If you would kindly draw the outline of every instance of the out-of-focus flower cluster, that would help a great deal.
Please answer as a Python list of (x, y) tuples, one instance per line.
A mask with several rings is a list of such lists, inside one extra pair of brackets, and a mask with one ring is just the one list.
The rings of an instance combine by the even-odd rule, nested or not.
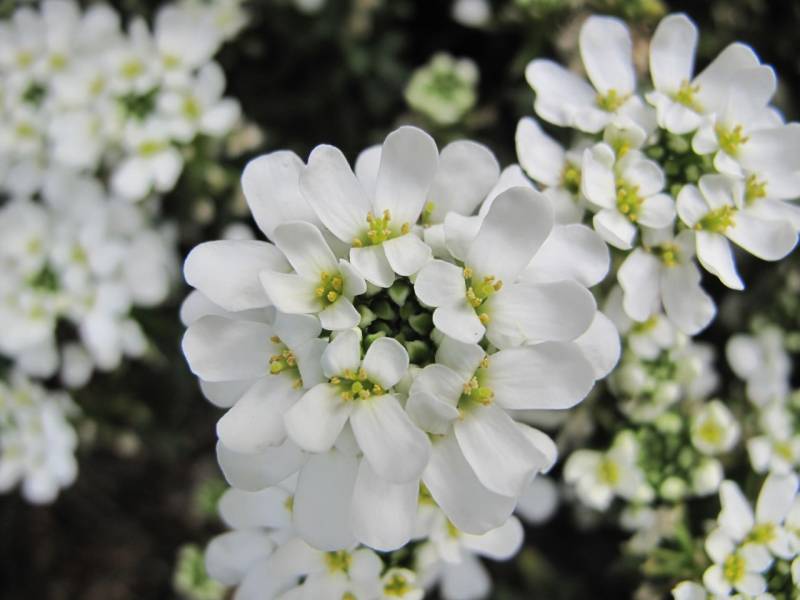
[(222, 44), (245, 24), (238, 0), (213, 3), (189, 1), (165, 6), (157, 14), (152, 28), (141, 18), (134, 18), (123, 31), (119, 14), (107, 4), (93, 4), (85, 12), (72, 0), (47, 0), (38, 8), (20, 7), (7, 22), (0, 23), (0, 83), (2, 87), (0, 131), (0, 167), (3, 173), (1, 189), (13, 195), (27, 196), (41, 189), (48, 173), (57, 167), (83, 173), (107, 173), (115, 195), (139, 201), (152, 192), (163, 193), (172, 190), (184, 166), (181, 149), (201, 135), (219, 137), (229, 133), (241, 114), (237, 100), (223, 97), (226, 77), (213, 58)]
[(112, 371), (127, 358), (144, 357), (150, 346), (136, 311), (160, 306), (174, 289), (177, 272), (177, 230), (160, 215), (161, 196), (174, 188), (186, 162), (204, 156), (203, 139), (225, 137), (240, 120), (239, 102), (224, 97), (225, 75), (212, 57), (245, 23), (239, 0), (210, 3), (187, 0), (160, 8), (151, 27), (140, 17), (133, 17), (123, 30), (122, 16), (106, 4), (93, 4), (84, 10), (72, 0), (46, 0), (36, 5), (18, 7), (0, 26), (0, 290), (0, 376), (9, 381), (0, 436), (3, 490), (21, 480), (24, 496), (35, 502), (49, 501), (76, 477), (74, 454), (77, 436), (64, 416), (66, 401), (23, 378), (39, 378), (52, 387), (81, 388), (88, 383), (94, 371)]

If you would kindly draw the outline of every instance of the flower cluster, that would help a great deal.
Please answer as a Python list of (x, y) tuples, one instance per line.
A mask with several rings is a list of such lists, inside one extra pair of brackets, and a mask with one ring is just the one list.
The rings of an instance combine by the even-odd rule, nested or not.
[(137, 201), (154, 191), (163, 193), (173, 189), (184, 165), (181, 149), (200, 136), (220, 137), (231, 131), (241, 113), (237, 101), (223, 97), (226, 77), (212, 58), (225, 40), (235, 34), (244, 23), (238, 0), (210, 3), (193, 0), (166, 6), (157, 13), (152, 29), (140, 18), (134, 18), (123, 32), (120, 15), (107, 5), (94, 4), (84, 12), (74, 0), (45, 0), (39, 10), (26, 6), (18, 8), (9, 20), (0, 24), (0, 115), (0, 189), (14, 195), (28, 196), (40, 189), (48, 174), (57, 168), (86, 173), (109, 172), (111, 185), (118, 196)]
[[(271, 241), (225, 240), (202, 243), (188, 255), (183, 273), (195, 290), (184, 303), (184, 352), (208, 399), (228, 410), (218, 423), (218, 460), (231, 486), (256, 493), (291, 483), (291, 499), (268, 504), (287, 509), (281, 518), (291, 527), (291, 540), (257, 546), (269, 554), (257, 577), (277, 571), (294, 583), (304, 574), (304, 584), (329, 586), (357, 598), (378, 598), (381, 568), (372, 550), (393, 551), (415, 540), (430, 540), (418, 551), (425, 580), (442, 577), (443, 591), (465, 585), (460, 579), (468, 570), (489, 586), (472, 553), (508, 558), (520, 543), (521, 529), (510, 514), (537, 474), (549, 470), (557, 456), (550, 437), (520, 420), (519, 411), (568, 409), (580, 401), (617, 361), (618, 336), (587, 290), (608, 271), (608, 254), (600, 238), (588, 226), (555, 224), (551, 203), (513, 166), (502, 173), (489, 149), (470, 141), (453, 142), (440, 151), (426, 132), (403, 126), (358, 157), (353, 171), (340, 151), (328, 145), (315, 148), (306, 163), (290, 152), (278, 151), (253, 160), (244, 171), (242, 185), (255, 221)], [(232, 545), (210, 547), (240, 565), (237, 577), (224, 577), (226, 584), (240, 584), (244, 563)], [(411, 575), (387, 571), (382, 580), (404, 580), (411, 587)], [(315, 557), (291, 567), (299, 548)], [(585, 264), (574, 264), (570, 252), (593, 257)], [(273, 507), (260, 503), (264, 518), (277, 519)]]
[(48, 378), (59, 372), (62, 383), (68, 387), (79, 387), (87, 382), (94, 369), (109, 370), (116, 368), (125, 356), (141, 356), (147, 348), (146, 338), (131, 312), (134, 307), (151, 307), (163, 302), (170, 290), (175, 276), (176, 262), (173, 235), (169, 227), (155, 229), (145, 208), (107, 195), (99, 181), (90, 177), (53, 173), (43, 183), (41, 202), (25, 199), (12, 200), (0, 209), (0, 322), (3, 334), (0, 344), (0, 353), (14, 361), (17, 368), (32, 376)]
[(77, 435), (68, 419), (76, 413), (76, 407), (65, 392), (51, 392), (34, 383), (18, 372), (13, 372), (7, 381), (0, 381), (0, 491), (5, 492), (20, 483), (24, 498), (33, 503), (47, 503), (53, 501), (61, 489), (71, 484), (77, 475), (77, 463), (74, 455), (77, 445)]
[(686, 15), (676, 14), (662, 19), (650, 44), (651, 91), (642, 94), (637, 86), (630, 33), (621, 21), (608, 17), (591, 17), (584, 23), (579, 36), (580, 52), (589, 81), (549, 60), (533, 60), (526, 69), (527, 80), (536, 93), (535, 108), (540, 118), (554, 125), (573, 128), (579, 135), (566, 150), (529, 117), (521, 121), (517, 130), (517, 150), (521, 165), (556, 204), (559, 221), (580, 222), (588, 211), (593, 227), (610, 246), (628, 253), (618, 272), (625, 313), (641, 324), (662, 312), (683, 332), (692, 336), (708, 326), (716, 312), (712, 298), (701, 288), (698, 264), (731, 289), (742, 289), (730, 243), (763, 260), (783, 259), (796, 245), (799, 224), (797, 208), (785, 200), (798, 196), (800, 125), (786, 122), (770, 104), (776, 88), (775, 72), (743, 44), (731, 44), (699, 74), (693, 74), (698, 31)]

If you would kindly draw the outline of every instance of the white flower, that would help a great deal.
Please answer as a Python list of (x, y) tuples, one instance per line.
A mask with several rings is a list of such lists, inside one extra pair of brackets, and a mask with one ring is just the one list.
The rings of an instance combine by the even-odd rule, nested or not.
[(762, 218), (742, 204), (743, 187), (740, 182), (723, 175), (705, 175), (700, 179), (699, 186), (687, 185), (682, 188), (677, 199), (678, 214), (683, 222), (695, 231), (697, 257), (705, 269), (716, 276), (727, 286), (733, 289), (743, 289), (743, 284), (736, 270), (728, 239), (758, 258), (771, 261), (779, 260), (791, 252), (797, 241), (797, 233), (790, 223)]
[(735, 445), (739, 438), (740, 428), (738, 423), (733, 415), (724, 404), (717, 400), (713, 400), (705, 405), (692, 419), (691, 428), (691, 434), (692, 444), (704, 454), (713, 455), (727, 452)]
[(581, 189), (587, 200), (599, 209), (593, 218), (594, 228), (608, 244), (623, 250), (630, 249), (636, 236), (638, 225), (659, 229), (671, 226), (675, 218), (675, 205), (671, 197), (662, 193), (665, 183), (665, 176), (658, 164), (645, 158), (643, 154), (635, 150), (628, 151), (622, 157), (616, 156), (612, 148), (604, 143), (585, 149), (582, 164)]
[(530, 177), (544, 188), (543, 192), (553, 204), (556, 223), (572, 223), (581, 221), (585, 212), (585, 199), (581, 192), (581, 167), (584, 144), (567, 150), (545, 133), (534, 119), (527, 117), (518, 122), (515, 138), (517, 155), (520, 165)]
[(635, 104), (637, 99), (634, 95), (636, 85), (632, 54), (632, 43), (628, 29), (623, 22), (615, 18), (592, 16), (586, 20), (580, 31), (579, 45), (582, 61), (592, 85), (579, 76), (548, 60), (535, 59), (526, 68), (526, 79), (536, 93), (535, 109), (541, 118), (555, 125), (573, 127), (589, 133), (598, 133), (619, 114), (623, 114)]
[(523, 540), (522, 526), (516, 517), (509, 517), (498, 527), (479, 535), (466, 534), (456, 527), (438, 510), (431, 520), (427, 533), (431, 539), (416, 550), (415, 567), (424, 586), (429, 589), (438, 584), (441, 596), (447, 600), (478, 600), (487, 596), (491, 590), (491, 580), (487, 571), (478, 557), (484, 557), (496, 560), (508, 560), (518, 552)]
[(565, 481), (574, 485), (581, 501), (598, 510), (606, 510), (610, 505), (614, 497), (618, 496), (631, 501), (648, 502), (653, 496), (653, 492), (645, 480), (644, 475), (638, 465), (639, 455), (639, 446), (632, 432), (624, 431), (617, 435), (609, 451), (603, 452), (582, 449), (574, 452), (567, 461), (564, 470)]
[(275, 228), (272, 235), (277, 247), (283, 252), (296, 273), (290, 274), (265, 269), (258, 275), (269, 298), (280, 311), (290, 314), (317, 314), (323, 328), (329, 330), (351, 329), (359, 323), (361, 316), (353, 305), (354, 297), (365, 293), (368, 289), (364, 278), (344, 259), (337, 260), (320, 231), (313, 224), (297, 221), (282, 224)]
[(183, 165), (183, 159), (177, 148), (172, 145), (168, 135), (169, 130), (162, 121), (150, 120), (141, 125), (130, 123), (125, 132), (125, 143), (128, 153), (127, 157), (118, 165), (111, 178), (111, 184), (114, 191), (122, 197), (132, 200), (142, 200), (150, 191), (165, 192), (173, 188), (181, 172)]
[(349, 261), (366, 280), (377, 286), (386, 288), (392, 284), (396, 275), (407, 276), (415, 274), (430, 259), (431, 250), (413, 230), (425, 206), (428, 189), (436, 172), (438, 154), (434, 141), (425, 133), (414, 127), (402, 127), (387, 136), (382, 149), (380, 166), (373, 191), (365, 189), (353, 173), (340, 151), (332, 146), (318, 146), (310, 155), (307, 168), (300, 174), (300, 187), (306, 199), (322, 222), (337, 238), (350, 247)]
[(217, 63), (209, 62), (200, 69), (196, 77), (190, 80), (186, 85), (176, 89), (166, 91), (158, 97), (159, 107), (174, 140), (185, 143), (191, 142), (198, 133), (214, 137), (222, 137), (230, 132), (240, 115), (241, 110), (238, 101), (231, 98), (222, 98), (225, 87), (225, 77), (221, 68)]
[(188, 10), (176, 5), (168, 5), (161, 8), (156, 15), (154, 26), (154, 44), (168, 85), (183, 83), (186, 75), (209, 61), (219, 48), (221, 41), (220, 32), (208, 14), (197, 11)]
[[(488, 356), (480, 346), (463, 344), (454, 340), (444, 340), (437, 351), (436, 364), (427, 366), (417, 376), (409, 392), (407, 411), (424, 429), (434, 435), (433, 454), (422, 479), (436, 502), (455, 525), (474, 534), (498, 525), (509, 514), (513, 504), (508, 499), (520, 497), (536, 473), (548, 470), (555, 459), (553, 444), (543, 433), (515, 421), (506, 411), (516, 409), (565, 409), (580, 401), (594, 384), (592, 368), (575, 345), (564, 343), (551, 343), (507, 349)], [(466, 507), (459, 499), (468, 494), (474, 498), (475, 507)]]
[(726, 357), (731, 368), (735, 374), (746, 382), (747, 397), (756, 405), (762, 407), (767, 405), (771, 400), (783, 401), (789, 394), (792, 362), (785, 348), (784, 336), (778, 327), (767, 327), (754, 336), (743, 334), (732, 335), (726, 346)]
[(462, 268), (441, 260), (434, 260), (421, 270), (415, 281), (415, 292), (422, 302), (436, 308), (433, 315), (434, 324), (445, 334), (465, 343), (476, 343), (485, 336), (496, 346), (502, 348), (520, 344), (525, 341), (573, 340), (586, 330), (594, 316), (594, 300), (585, 288), (572, 281), (562, 281), (550, 283), (518, 283), (517, 279), (547, 238), (552, 228), (552, 210), (547, 200), (530, 188), (515, 187), (505, 191), (495, 199), (472, 240), (468, 242), (461, 257), (466, 265)]
[(762, 408), (759, 418), (760, 429), (764, 434), (749, 438), (746, 445), (751, 464), (754, 470), (759, 473), (769, 472), (784, 475), (790, 474), (800, 462), (800, 434), (795, 431), (792, 425), (792, 415), (782, 401), (774, 401)]
[(695, 335), (709, 324), (716, 314), (716, 308), (712, 299), (700, 286), (701, 274), (693, 260), (694, 252), (694, 239), (691, 232), (684, 231), (673, 237), (671, 227), (659, 230), (644, 228), (642, 238), (643, 248), (635, 248), (626, 258), (617, 273), (618, 281), (624, 293), (623, 306), (628, 316), (637, 321), (644, 322), (660, 311), (662, 304), (667, 317), (686, 335)]
[(723, 108), (727, 93), (731, 86), (736, 84), (743, 70), (759, 67), (758, 58), (750, 48), (740, 43), (731, 44), (697, 76), (693, 78), (693, 69), (698, 36), (697, 27), (686, 15), (680, 13), (667, 16), (659, 24), (650, 43), (650, 70), (655, 90), (647, 95), (647, 100), (656, 107), (660, 126), (676, 134), (688, 133), (698, 128), (703, 122), (703, 116)]
[(29, 380), (21, 373), (13, 372), (8, 382), (0, 382), (0, 491), (5, 492), (20, 483), (23, 496), (31, 503), (42, 504), (54, 501), (60, 490), (72, 484), (77, 476), (77, 462), (75, 456), (78, 439), (76, 433), (68, 419), (77, 411), (71, 399), (63, 392), (51, 392)]

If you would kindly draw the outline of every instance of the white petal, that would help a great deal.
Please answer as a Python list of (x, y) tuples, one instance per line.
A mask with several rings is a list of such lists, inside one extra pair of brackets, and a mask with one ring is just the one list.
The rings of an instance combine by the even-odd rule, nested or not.
[(330, 331), (335, 331), (351, 329), (357, 326), (360, 321), (360, 315), (351, 302), (346, 297), (342, 296), (333, 303), (329, 305), (318, 314), (319, 319), (323, 328)]
[(284, 412), (300, 397), (301, 392), (293, 387), (294, 382), (290, 377), (283, 375), (274, 375), (263, 378), (255, 383), (219, 421), (217, 425), (217, 433), (220, 440), (227, 448), (239, 453), (255, 453), (263, 451), (268, 447), (280, 445), (285, 439), (286, 435), (283, 420)]
[(237, 311), (267, 306), (269, 301), (259, 281), (258, 274), (265, 269), (283, 272), (288, 271), (288, 265), (280, 252), (272, 244), (251, 240), (222, 240), (203, 243), (197, 246), (189, 253), (184, 266), (184, 275), (188, 284), (199, 290), (213, 302), (230, 311)]
[(745, 287), (737, 273), (730, 244), (722, 235), (699, 231), (696, 233), (697, 247), (697, 258), (706, 270), (715, 275), (729, 288), (740, 290)]
[(535, 525), (547, 522), (553, 515), (558, 507), (559, 499), (558, 488), (551, 478), (537, 475), (519, 499), (516, 511), (527, 523)]
[(279, 483), (300, 469), (305, 462), (306, 456), (292, 441), (286, 440), (281, 446), (269, 448), (263, 452), (255, 454), (245, 454), (233, 452), (218, 441), (216, 449), (217, 459), (226, 481), (231, 485), (242, 490), (256, 491)]
[(478, 559), (467, 553), (459, 563), (446, 563), (442, 580), (441, 589), (442, 596), (450, 600), (472, 600), (476, 598), (484, 598), (488, 596), (492, 586), (488, 571)]
[(635, 75), (632, 54), (632, 43), (629, 31), (623, 22), (616, 18), (592, 16), (583, 25), (580, 32), (579, 43), (582, 60), (589, 78), (597, 90), (603, 95), (614, 89), (621, 96), (635, 91)]
[(368, 197), (374, 197), (376, 184), (380, 165), (382, 148), (381, 145), (374, 145), (362, 151), (358, 156), (355, 163), (354, 171), (363, 188), (366, 192)]
[[(526, 80), (536, 93), (535, 110), (542, 119), (559, 126), (572, 126), (576, 119), (576, 115), (588, 107), (593, 107), (595, 103), (596, 93), (584, 79), (550, 60), (535, 60), (527, 65), (525, 72)], [(594, 133), (601, 130), (606, 123), (602, 121), (592, 123), (592, 127), (584, 130)]]
[(507, 283), (511, 283), (530, 261), (552, 230), (554, 220), (552, 207), (547, 199), (541, 194), (529, 188), (515, 187), (500, 194), (492, 205), (484, 220), (476, 237), (469, 247), (466, 264), (474, 270), (476, 277), (493, 276)]
[(461, 377), (462, 381), (467, 381), (472, 378), (486, 354), (484, 350), (478, 345), (474, 343), (466, 343), (460, 342), (452, 338), (446, 338), (441, 341), (436, 354), (436, 362), (446, 366), (454, 371)]
[(264, 527), (285, 529), (290, 525), (290, 514), (286, 507), (286, 503), (291, 494), (284, 489), (277, 486), (254, 492), (232, 488), (226, 491), (219, 500), (218, 509), (220, 515), (225, 524), (234, 529), (244, 529)]
[(660, 309), (660, 278), (661, 264), (658, 258), (637, 247), (625, 260), (618, 270), (618, 281), (624, 293), (623, 306), (628, 316), (637, 321), (645, 321)]
[(628, 250), (632, 248), (632, 244), (636, 236), (637, 229), (630, 221), (630, 220), (615, 209), (604, 209), (594, 215), (592, 222), (595, 230), (607, 243), (621, 250)]
[(319, 284), (319, 281), (312, 281), (295, 274), (288, 274), (264, 269), (259, 275), (259, 280), (269, 299), (279, 311), (290, 314), (305, 314), (319, 312), (322, 308), (322, 303), (315, 291)]
[(754, 524), (754, 515), (749, 503), (738, 486), (733, 481), (724, 481), (720, 487), (720, 502), (722, 507), (718, 519), (722, 529), (736, 541), (741, 541), (750, 531)]
[(419, 300), (426, 305), (434, 307), (452, 304), (467, 296), (463, 270), (455, 265), (441, 260), (433, 260), (421, 269), (414, 283), (414, 291)]
[(206, 550), (205, 557), (205, 564), (209, 575), (224, 585), (231, 586), (239, 584), (252, 565), (271, 554), (275, 546), (274, 542), (268, 538), (266, 534), (260, 531), (247, 530), (245, 531), (230, 531), (212, 539)]
[(728, 45), (696, 78), (693, 83), (699, 87), (697, 98), (706, 112), (720, 112), (723, 108), (728, 96), (731, 77), (741, 70), (757, 66), (760, 62), (754, 51), (748, 46), (739, 42)]
[(351, 298), (365, 293), (367, 289), (367, 284), (363, 277), (355, 269), (351, 264), (343, 259), (339, 259), (339, 268), (344, 280), (344, 285), (343, 292), (346, 297)]
[(317, 385), (303, 395), (284, 415), (284, 422), (287, 434), (298, 446), (304, 450), (317, 453), (326, 452), (331, 449), (353, 410), (352, 403), (343, 401), (337, 388), (333, 384), (323, 383)]
[(350, 253), (350, 263), (367, 281), (379, 287), (386, 288), (392, 285), (395, 279), (395, 273), (387, 258), (382, 245), (377, 245), (355, 248), (351, 248)]
[(517, 553), (523, 543), (524, 532), (521, 524), (517, 518), (512, 515), (503, 525), (484, 534), (479, 536), (467, 534), (462, 538), (462, 542), (466, 548), (481, 556), (485, 556), (494, 560), (507, 560)]
[(291, 151), (278, 151), (255, 158), (248, 163), (242, 175), (242, 188), (250, 211), (259, 227), (271, 239), (274, 228), (281, 223), (294, 220), (317, 224), (321, 223), (301, 192), (299, 184), (300, 174), (304, 168), (302, 160)]
[(284, 253), (290, 263), (297, 273), (306, 279), (318, 282), (321, 273), (326, 272), (333, 275), (337, 270), (338, 264), (336, 258), (317, 227), (307, 222), (293, 221), (278, 225), (273, 232), (273, 239), (278, 248)]
[(693, 185), (685, 185), (681, 189), (677, 197), (676, 204), (677, 212), (681, 219), (687, 226), (692, 227), (704, 217), (710, 211), (698, 188)]
[(500, 169), (497, 160), (487, 147), (471, 141), (461, 140), (448, 144), (440, 153), (438, 169), (428, 194), (428, 199), (434, 206), (429, 219), (434, 223), (441, 223), (447, 213), (454, 211), (465, 216), (473, 214), (478, 206), (484, 199), (499, 177)]
[(404, 126), (387, 135), (382, 148), (381, 161), (376, 184), (374, 205), (376, 214), (381, 214), (386, 210), (390, 211), (393, 224), (399, 226), (405, 223), (412, 225), (416, 223), (427, 199), (427, 193), (435, 175), (438, 162), (438, 152), (434, 140), (426, 133), (416, 127)]
[(489, 366), (485, 373), (484, 384), (494, 392), (496, 402), (505, 409), (567, 409), (583, 399), (593, 386), (594, 380), (592, 367), (576, 346), (570, 343), (548, 342), (536, 345), (502, 350), (489, 357)]
[(661, 286), (663, 303), (667, 316), (682, 332), (688, 335), (695, 335), (706, 327), (713, 319), (716, 313), (716, 308), (712, 298), (703, 290), (700, 284), (701, 276), (697, 266), (691, 262), (682, 265), (678, 265), (663, 270), (661, 276)]
[(298, 532), (307, 543), (321, 550), (330, 551), (345, 549), (351, 547), (355, 541), (350, 524), (350, 511), (353, 488), (356, 480), (358, 465), (357, 459), (334, 450), (310, 457), (300, 474), (294, 498), (293, 509), (294, 524)]
[(496, 330), (500, 335), (522, 335), (526, 339), (532, 341), (572, 341), (587, 330), (593, 319), (596, 309), (594, 298), (585, 288), (572, 281), (559, 282), (538, 284), (516, 284), (503, 290), (491, 298), (491, 320), (489, 324), (489, 334)]
[(650, 44), (650, 72), (656, 89), (670, 93), (674, 93), (678, 91), (684, 81), (689, 82), (692, 78), (698, 34), (697, 28), (691, 20), (685, 15), (681, 13), (669, 15), (661, 20), (654, 34)]
[(616, 181), (613, 169), (615, 159), (613, 151), (607, 144), (601, 143), (584, 150), (581, 168), (581, 192), (590, 202), (601, 208), (612, 209), (616, 208)]
[(764, 260), (777, 261), (789, 254), (797, 243), (797, 233), (794, 228), (789, 222), (771, 221), (758, 218), (749, 214), (745, 211), (740, 211), (734, 218), (734, 224), (724, 233), (729, 239), (755, 256)]
[(777, 524), (782, 523), (792, 506), (798, 489), (798, 479), (796, 475), (792, 474), (786, 476), (772, 475), (768, 476), (762, 486), (756, 506), (756, 522), (761, 523), (769, 522)]
[(720, 528), (712, 530), (706, 537), (704, 546), (707, 554), (714, 562), (723, 563), (726, 557), (734, 552), (736, 545), (732, 539)]
[(389, 483), (377, 476), (366, 460), (362, 460), (360, 465), (353, 495), (351, 514), (353, 533), (359, 542), (380, 551), (391, 551), (405, 545), (413, 533), (416, 515), (419, 484), (417, 480), (402, 484)]
[(571, 279), (589, 288), (602, 281), (608, 272), (610, 263), (610, 257), (608, 248), (600, 236), (590, 228), (576, 223), (567, 225), (556, 225), (545, 242), (533, 258), (524, 272), (523, 280), (533, 282), (548, 282)]
[(268, 373), (271, 348), (269, 341), (273, 334), (272, 328), (265, 324), (248, 321), (237, 321), (214, 315), (209, 315), (197, 320), (187, 329), (182, 342), (182, 348), (192, 371), (199, 377), (209, 382), (252, 379), (264, 376)]
[(673, 225), (676, 215), (675, 203), (671, 196), (664, 194), (658, 194), (645, 198), (641, 206), (638, 221), (643, 226), (660, 229)]
[(521, 494), (533, 474), (544, 461), (543, 456), (517, 428), (511, 418), (497, 404), (475, 408), (454, 424), (455, 436), (466, 459), (483, 485), (498, 494), (517, 497)]
[(453, 434), (434, 440), (431, 458), (422, 478), (435, 501), (458, 529), (470, 533), (481, 534), (502, 524), (512, 513), (515, 502), (515, 498), (495, 494), (481, 484), (464, 457)]
[(436, 328), (446, 335), (464, 343), (471, 344), (477, 343), (482, 339), (485, 332), (485, 328), (476, 314), (473, 307), (467, 303), (466, 298), (464, 300), (452, 305), (437, 307), (433, 314), (433, 322)]
[(386, 394), (358, 402), (351, 417), (351, 427), (360, 447), (371, 466), (380, 477), (394, 483), (405, 483), (419, 478), (427, 463), (430, 455), (430, 443), (426, 434), (413, 424), (393, 394)]
[(600, 379), (604, 377), (615, 367), (619, 359), (621, 351), (621, 345), (619, 333), (611, 320), (604, 314), (597, 311), (589, 329), (574, 341), (581, 349), (584, 355), (593, 366), (595, 379)]
[(431, 260), (432, 254), (431, 248), (416, 235), (411, 232), (383, 243), (383, 248), (386, 257), (394, 272), (402, 276), (410, 276), (416, 274), (425, 264)]
[(800, 170), (800, 162), (797, 157), (800, 152), (800, 125), (793, 123), (775, 128), (761, 129), (748, 134), (748, 141), (741, 147), (737, 158), (746, 169), (754, 172), (775, 171), (794, 172)]
[(339, 239), (348, 244), (367, 229), (366, 215), (372, 210), (372, 206), (342, 153), (337, 148), (325, 145), (316, 146), (309, 157), (307, 169), (300, 174), (300, 186), (304, 196), (324, 225)]
[(403, 346), (393, 338), (384, 337), (376, 339), (369, 347), (364, 357), (362, 365), (370, 380), (381, 385), (386, 391), (395, 386), (406, 373), (409, 365), (409, 355)]
[(324, 374), (329, 378), (343, 375), (346, 370), (357, 372), (361, 364), (361, 346), (360, 335), (354, 330), (348, 330), (340, 333), (333, 339), (326, 350), (323, 354), (321, 363)]
[[(454, 404), (448, 403), (441, 398), (428, 391), (412, 391), (406, 403), (405, 410), (414, 423), (427, 432), (442, 435), (448, 432), (452, 423), (459, 417), (459, 413)], [(436, 365), (428, 365), (431, 367)]]
[(565, 152), (562, 146), (545, 133), (533, 118), (525, 117), (518, 122), (515, 139), (517, 154), (520, 165), (532, 179), (545, 186), (557, 186), (561, 184), (561, 180), (566, 163)]

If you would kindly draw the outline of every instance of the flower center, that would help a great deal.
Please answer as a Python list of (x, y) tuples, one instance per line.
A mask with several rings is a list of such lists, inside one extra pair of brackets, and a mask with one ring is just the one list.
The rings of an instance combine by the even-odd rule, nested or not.
[(742, 125), (737, 125), (730, 130), (722, 125), (717, 125), (715, 129), (718, 139), (719, 147), (727, 154), (731, 156), (736, 156), (741, 145), (750, 139), (743, 134)]
[(762, 523), (754, 526), (753, 528), (746, 538), (746, 541), (753, 542), (759, 544), (767, 544), (776, 539), (776, 528), (774, 523)]
[(202, 113), (201, 107), (197, 100), (193, 97), (186, 97), (183, 102), (182, 111), (187, 118), (191, 120), (197, 120), (201, 117)]
[(433, 329), (432, 310), (421, 305), (414, 294), (412, 284), (405, 278), (398, 278), (391, 287), (370, 295), (365, 294), (356, 298), (355, 305), (361, 316), (359, 326), (362, 330), (365, 349), (376, 339), (386, 336), (392, 337), (404, 346), (409, 355), (410, 363), (422, 367), (432, 362), (437, 348), (430, 338), (430, 334)]
[(600, 481), (605, 484), (612, 487), (618, 485), (620, 478), (620, 474), (619, 465), (611, 459), (605, 456), (600, 462), (597, 468), (597, 476)]
[(360, 237), (354, 238), (352, 245), (355, 247), (359, 247), (379, 245), (386, 241), (407, 233), (411, 230), (409, 223), (403, 223), (399, 230), (391, 225), (391, 213), (387, 208), (381, 217), (377, 217), (371, 212), (368, 213), (366, 219), (368, 224), (368, 228), (365, 234)]
[(759, 180), (755, 174), (751, 174), (746, 178), (745, 201), (747, 205), (751, 205), (760, 199), (764, 198), (766, 195), (766, 182)]
[(629, 97), (629, 94), (619, 94), (615, 89), (611, 89), (604, 95), (599, 93), (596, 98), (596, 103), (598, 107), (607, 112), (615, 112), (626, 102)]
[(616, 202), (618, 211), (627, 217), (630, 221), (634, 223), (638, 221), (640, 211), (643, 200), (639, 195), (639, 186), (629, 184), (624, 181), (619, 181), (617, 185), (617, 197)]
[(411, 589), (408, 581), (402, 573), (396, 572), (391, 574), (391, 575), (384, 585), (384, 595), (389, 596), (402, 597), (408, 593)]
[(650, 251), (655, 256), (667, 267), (674, 267), (678, 264), (680, 255), (680, 249), (678, 245), (673, 243), (666, 243), (651, 248)]
[(133, 79), (141, 75), (144, 71), (144, 66), (140, 60), (133, 58), (123, 63), (121, 67), (121, 74), (124, 79)]
[(723, 571), (725, 579), (729, 582), (734, 584), (740, 581), (746, 574), (746, 560), (738, 554), (732, 554), (725, 559), (723, 566)]
[(278, 352), (270, 357), (269, 362), (269, 371), (271, 375), (286, 374), (294, 380), (293, 387), (297, 389), (302, 388), (302, 380), (296, 358), (293, 352), (286, 347), (278, 336), (274, 336), (270, 339), (272, 343), (279, 346)]
[(348, 573), (351, 566), (352, 558), (350, 554), (346, 551), (340, 551), (326, 552), (324, 559), (329, 572), (334, 573), (340, 572), (344, 573)]
[(485, 301), (497, 292), (502, 289), (503, 283), (501, 280), (497, 280), (494, 275), (486, 276), (481, 280), (475, 280), (473, 270), (468, 267), (464, 267), (463, 273), (467, 288), (466, 297), (469, 304), (473, 307), (481, 322), (485, 325), (489, 323), (491, 317), (486, 312)]
[(489, 359), (486, 355), (482, 360), (479, 367), (475, 372), (472, 378), (463, 385), (462, 394), (459, 399), (457, 405), (458, 410), (462, 415), (472, 409), (478, 406), (488, 406), (492, 404), (494, 397), (494, 392), (488, 387), (483, 385), (485, 374), (489, 364)]
[(166, 148), (166, 144), (164, 142), (156, 140), (148, 140), (143, 142), (138, 146), (137, 150), (140, 156), (145, 157), (151, 157), (157, 154)]
[(367, 400), (373, 396), (379, 396), (386, 393), (382, 386), (369, 380), (365, 370), (362, 368), (355, 372), (349, 369), (345, 370), (342, 375), (331, 378), (330, 383), (339, 388), (339, 394), (342, 399), (346, 401), (351, 401), (355, 399)]
[(698, 84), (692, 85), (688, 80), (684, 80), (677, 92), (672, 95), (672, 99), (676, 102), (681, 104), (697, 112), (702, 112), (702, 107), (696, 99), (696, 95), (700, 88)]
[(737, 210), (734, 206), (726, 205), (717, 209), (710, 211), (699, 221), (695, 224), (694, 229), (700, 231), (706, 231), (720, 234), (725, 232), (729, 227), (733, 226), (735, 222), (734, 218)]
[(572, 163), (567, 162), (561, 176), (561, 183), (564, 188), (573, 195), (577, 195), (580, 191), (581, 177), (581, 172), (580, 167)]
[(713, 419), (707, 419), (697, 428), (697, 433), (700, 438), (712, 446), (716, 446), (720, 445), (724, 437), (724, 431), (721, 425)]
[(315, 289), (315, 293), (326, 307), (334, 303), (341, 295), (343, 288), (344, 282), (340, 272), (333, 275), (323, 271), (320, 275), (320, 285)]

